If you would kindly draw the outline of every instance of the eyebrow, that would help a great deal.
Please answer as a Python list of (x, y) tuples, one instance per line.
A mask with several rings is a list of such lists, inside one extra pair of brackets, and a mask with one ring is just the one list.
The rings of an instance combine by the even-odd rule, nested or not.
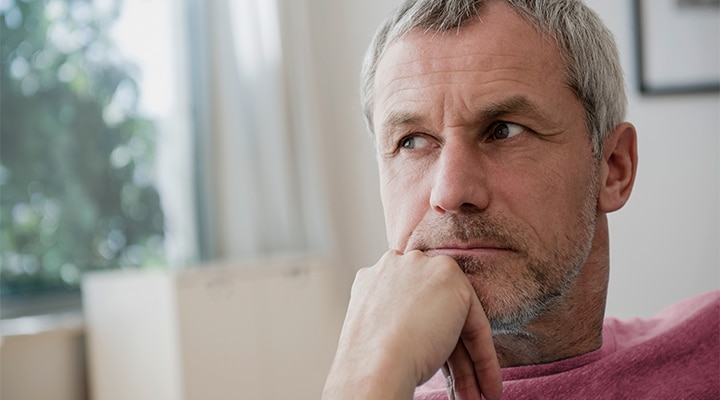
[[(484, 121), (492, 121), (497, 120), (509, 115), (516, 115), (520, 114), (527, 115), (544, 125), (552, 123), (553, 119), (548, 116), (542, 109), (523, 95), (517, 95), (487, 104), (476, 113), (477, 117), (475, 122)], [(401, 110), (390, 112), (383, 121), (382, 126), (385, 130), (399, 126), (410, 125), (422, 125), (424, 120), (422, 115), (406, 111)]]
[(418, 124), (424, 119), (419, 115), (411, 112), (401, 111), (391, 111), (383, 121), (382, 126), (385, 130), (389, 128), (406, 125), (411, 125)]
[(496, 120), (508, 115), (524, 114), (536, 119), (540, 119), (542, 123), (547, 123), (553, 120), (535, 104), (522, 95), (515, 95), (497, 102), (491, 102), (482, 109), (479, 114), (483, 120)]

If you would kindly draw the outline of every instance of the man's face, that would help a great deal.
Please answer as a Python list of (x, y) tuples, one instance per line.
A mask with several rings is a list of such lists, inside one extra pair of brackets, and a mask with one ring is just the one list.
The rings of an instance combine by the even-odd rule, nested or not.
[(382, 196), (390, 248), (405, 252), (417, 248), (431, 255), (446, 254), (456, 259), (468, 277), (496, 330), (515, 329), (534, 317), (549, 302), (564, 292), (586, 261), (592, 245), (598, 200), (597, 164), (592, 154), (582, 105), (565, 82), (561, 56), (554, 41), (537, 33), (532, 27), (503, 4), (490, 3), (477, 23), (443, 34), (414, 31), (390, 45), (379, 64), (375, 81), (374, 128), (376, 133)]

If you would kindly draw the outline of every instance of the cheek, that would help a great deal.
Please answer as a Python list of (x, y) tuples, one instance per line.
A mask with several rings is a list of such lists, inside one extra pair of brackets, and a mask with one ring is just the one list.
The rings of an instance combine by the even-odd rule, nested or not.
[(566, 160), (569, 162), (547, 163), (533, 163), (532, 168), (519, 168), (524, 173), (506, 173), (499, 187), (505, 188), (505, 195), (513, 213), (521, 217), (538, 232), (544, 232), (547, 238), (557, 237), (558, 230), (565, 230), (560, 226), (573, 219), (576, 214), (585, 208), (590, 189), (592, 169), (589, 162), (583, 163), (576, 160)]
[(389, 245), (392, 249), (402, 250), (410, 234), (424, 216), (429, 207), (429, 199), (430, 191), (422, 175), (415, 171), (406, 171), (406, 173), (393, 173), (392, 168), (381, 167), (380, 179), (381, 189), (381, 198), (383, 206), (386, 226), (386, 232)]

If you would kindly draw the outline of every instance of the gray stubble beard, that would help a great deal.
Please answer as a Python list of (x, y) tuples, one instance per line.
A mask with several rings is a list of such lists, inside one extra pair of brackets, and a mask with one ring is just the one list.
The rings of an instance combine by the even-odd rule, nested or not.
[[(441, 226), (427, 226), (414, 231), (409, 241), (409, 246), (422, 250), (433, 248), (435, 244), (452, 239), (468, 242), (480, 238), (489, 239), (506, 244), (522, 258), (526, 259), (526, 272), (540, 289), (539, 293), (532, 293), (520, 288), (507, 300), (489, 297), (476, 289), (477, 295), (487, 314), (494, 335), (505, 334), (530, 335), (524, 328), (529, 323), (547, 312), (568, 293), (588, 259), (593, 244), (597, 215), (597, 205), (599, 190), (597, 183), (597, 175), (594, 170), (589, 183), (590, 190), (575, 218), (576, 229), (574, 238), (567, 235), (564, 239), (565, 246), (559, 247), (546, 259), (533, 258), (528, 254), (529, 241), (521, 231), (513, 228), (513, 224), (503, 218), (490, 218), (485, 215), (452, 216), (442, 222)], [(472, 284), (474, 280), (492, 282), (492, 274), (503, 273), (475, 258), (462, 256), (454, 258)], [(487, 306), (504, 300), (505, 305), (511, 304), (512, 312), (500, 314)], [(554, 282), (553, 278), (558, 272), (567, 271), (560, 282)]]

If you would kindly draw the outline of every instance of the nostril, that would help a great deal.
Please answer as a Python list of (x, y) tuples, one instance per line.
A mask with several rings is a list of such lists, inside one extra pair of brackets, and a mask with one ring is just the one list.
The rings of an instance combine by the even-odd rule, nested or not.
[(474, 204), (468, 203), (463, 203), (458, 209), (458, 213), (467, 214), (473, 214), (478, 212), (481, 211), (479, 207)]

